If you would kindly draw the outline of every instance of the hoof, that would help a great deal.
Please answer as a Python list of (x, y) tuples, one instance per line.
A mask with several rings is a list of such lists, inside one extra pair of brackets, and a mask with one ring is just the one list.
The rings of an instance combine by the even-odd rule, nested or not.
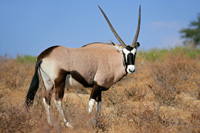
[(74, 129), (73, 128), (73, 126), (68, 122), (66, 123), (65, 124), (66, 127)]

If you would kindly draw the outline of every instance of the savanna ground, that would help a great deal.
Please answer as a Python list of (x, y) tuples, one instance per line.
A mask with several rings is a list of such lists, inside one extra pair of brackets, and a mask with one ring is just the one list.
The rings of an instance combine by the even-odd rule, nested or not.
[(0, 132), (121, 132), (125, 133), (130, 132), (159, 132), (163, 132), (200, 133), (200, 49), (191, 49), (184, 47), (177, 47), (172, 49), (152, 50), (145, 52), (139, 52), (137, 56), (136, 67), (136, 72), (133, 74), (128, 76), (110, 88), (108, 91), (104, 92), (102, 97), (103, 103), (100, 117), (95, 116), (95, 108), (91, 115), (87, 115), (89, 96), (91, 89), (84, 89), (80, 90), (71, 88), (68, 92), (65, 88), (65, 95), (63, 103), (65, 114), (74, 127), (74, 129), (69, 129), (65, 127), (61, 118), (55, 106), (53, 100), (51, 106), (51, 115), (53, 123), (53, 126), (48, 126), (42, 100), (43, 96), (43, 83), (41, 82), (35, 98), (33, 107), (27, 112), (24, 106), (25, 97), (34, 72), (34, 64), (35, 58), (28, 56), (21, 57), (19, 56), (15, 59), (9, 59), (6, 57), (0, 57)]

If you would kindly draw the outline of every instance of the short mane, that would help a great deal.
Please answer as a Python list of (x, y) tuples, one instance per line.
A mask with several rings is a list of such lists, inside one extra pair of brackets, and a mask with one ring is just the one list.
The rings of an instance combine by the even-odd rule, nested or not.
[(90, 43), (83, 46), (81, 47), (87, 47), (89, 45), (98, 44), (96, 43), (101, 43), (105, 44), (112, 45), (111, 43), (107, 43), (99, 42), (92, 42), (94, 43)]

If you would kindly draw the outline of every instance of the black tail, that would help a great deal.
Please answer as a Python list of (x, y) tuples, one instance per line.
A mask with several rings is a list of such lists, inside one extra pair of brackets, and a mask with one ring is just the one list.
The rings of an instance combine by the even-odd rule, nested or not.
[(39, 82), (38, 69), (39, 68), (42, 61), (43, 60), (41, 60), (37, 62), (35, 68), (35, 72), (30, 85), (28, 92), (26, 96), (26, 100), (25, 103), (26, 107), (30, 107), (33, 103), (34, 97), (37, 91), (39, 86)]

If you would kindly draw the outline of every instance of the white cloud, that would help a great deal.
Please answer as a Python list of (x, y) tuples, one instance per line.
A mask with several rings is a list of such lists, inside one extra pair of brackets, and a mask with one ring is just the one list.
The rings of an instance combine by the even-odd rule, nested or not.
[(167, 22), (162, 21), (158, 21), (156, 22), (152, 22), (145, 25), (144, 26), (142, 34), (144, 44), (146, 44), (145, 47), (152, 48), (156, 47), (159, 48), (168, 48), (173, 47), (178, 45), (182, 45), (182, 41), (180, 37), (180, 33), (179, 32), (182, 27), (183, 27), (181, 22), (180, 24), (178, 21), (165, 21)]
[(158, 21), (156, 22), (152, 22), (147, 24), (147, 27), (151, 30), (156, 30), (167, 29), (165, 28), (170, 29), (179, 30), (181, 28), (181, 24), (179, 22), (175, 21), (167, 21), (169, 22), (165, 21)]

